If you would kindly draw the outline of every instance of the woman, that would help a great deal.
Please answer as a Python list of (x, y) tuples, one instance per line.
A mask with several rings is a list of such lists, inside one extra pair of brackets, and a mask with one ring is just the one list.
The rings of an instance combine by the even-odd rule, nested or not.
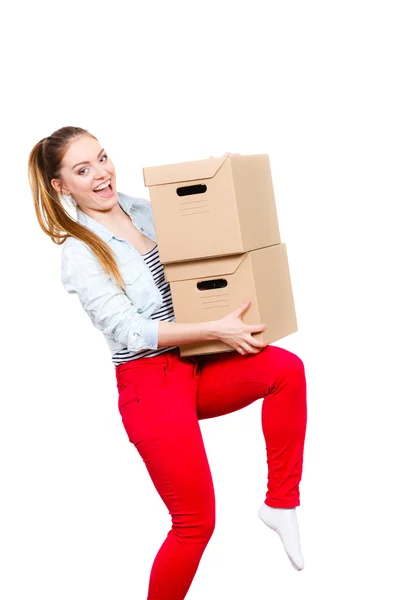
[[(118, 406), (128, 438), (140, 454), (156, 488), (172, 517), (172, 527), (155, 558), (150, 575), (148, 600), (182, 600), (186, 595), (215, 526), (215, 501), (213, 483), (198, 421), (222, 415), (241, 409), (262, 397), (262, 428), (265, 440), (268, 466), (268, 491), (259, 511), (260, 519), (279, 534), (293, 567), (298, 571), (304, 567), (295, 508), (300, 504), (299, 485), (301, 479), (307, 415), (305, 367), (298, 356), (284, 349), (256, 340), (251, 334), (265, 330), (266, 325), (245, 325), (241, 318), (249, 302), (219, 320), (200, 323), (175, 323), (170, 291), (159, 258), (150, 201), (117, 193), (115, 167), (95, 137), (83, 128), (64, 127), (38, 142), (29, 154), (29, 178), (39, 225), (55, 244), (62, 244), (62, 281), (68, 293), (76, 293), (95, 327), (103, 332), (111, 352), (119, 394)], [(235, 351), (189, 358), (180, 357), (179, 345), (219, 339)], [(77, 212), (77, 220), (73, 219), (63, 205), (64, 196), (69, 196)]]

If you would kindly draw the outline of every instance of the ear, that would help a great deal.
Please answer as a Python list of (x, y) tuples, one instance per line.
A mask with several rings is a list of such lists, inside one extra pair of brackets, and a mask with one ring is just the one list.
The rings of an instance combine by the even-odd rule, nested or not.
[(69, 190), (62, 188), (60, 180), (58, 179), (53, 178), (51, 181), (51, 184), (54, 189), (59, 193), (63, 195), (67, 195), (70, 193)]

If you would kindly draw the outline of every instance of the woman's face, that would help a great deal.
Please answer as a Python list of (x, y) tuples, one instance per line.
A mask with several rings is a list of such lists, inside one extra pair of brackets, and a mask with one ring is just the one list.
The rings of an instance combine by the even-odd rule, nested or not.
[[(113, 163), (97, 140), (87, 135), (84, 135), (73, 140), (69, 146), (64, 156), (60, 173), (60, 179), (54, 179), (50, 182), (58, 192), (64, 194), (71, 194), (79, 207), (84, 212), (109, 210), (118, 203), (115, 171)], [(95, 191), (99, 186), (104, 187), (102, 183), (108, 185), (103, 190)]]

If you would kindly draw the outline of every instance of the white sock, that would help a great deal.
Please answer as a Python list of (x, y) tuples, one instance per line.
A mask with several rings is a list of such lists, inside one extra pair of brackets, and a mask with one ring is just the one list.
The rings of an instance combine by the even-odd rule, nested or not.
[(296, 511), (295, 507), (290, 509), (271, 507), (263, 503), (259, 510), (259, 517), (267, 526), (277, 532), (283, 544), (285, 550), (294, 568), (299, 571), (304, 568), (304, 561), (301, 550), (299, 532)]

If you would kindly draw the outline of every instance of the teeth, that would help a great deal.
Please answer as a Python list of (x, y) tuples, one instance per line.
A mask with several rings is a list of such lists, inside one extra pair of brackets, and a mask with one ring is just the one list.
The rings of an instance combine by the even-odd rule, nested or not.
[(106, 183), (101, 185), (96, 188), (94, 188), (94, 191), (99, 191), (106, 188), (109, 185), (111, 180), (107, 180), (109, 181), (107, 182)]

